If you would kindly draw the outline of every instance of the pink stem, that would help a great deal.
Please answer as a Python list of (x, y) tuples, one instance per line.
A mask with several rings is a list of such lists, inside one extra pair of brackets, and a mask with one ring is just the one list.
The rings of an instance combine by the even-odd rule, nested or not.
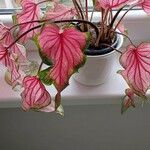
[(85, 4), (86, 14), (86, 18), (88, 21), (88, 0), (85, 0)]

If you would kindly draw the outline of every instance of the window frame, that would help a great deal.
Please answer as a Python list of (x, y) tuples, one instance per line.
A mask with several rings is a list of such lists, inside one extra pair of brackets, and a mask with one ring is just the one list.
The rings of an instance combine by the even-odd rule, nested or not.
[[(149, 16), (142, 10), (137, 7), (135, 9), (128, 12), (123, 21), (123, 23), (128, 31), (128, 33), (130, 37), (133, 41), (134, 42), (143, 42), (150, 41), (150, 29), (149, 31), (150, 20)], [(18, 9), (19, 11), (20, 8), (13, 8), (13, 4), (12, 1), (5, 0), (6, 6), (10, 8), (11, 9), (0, 9), (0, 21), (4, 22), (5, 25), (10, 26), (12, 25), (12, 15), (16, 9)], [(99, 19), (99, 13), (97, 12), (94, 13), (93, 21), (97, 21), (95, 20)], [(124, 13), (126, 9), (120, 13), (120, 16)], [(141, 30), (142, 27), (145, 30)], [(128, 42), (124, 42), (127, 43), (124, 45), (128, 44)], [(89, 8), (89, 9), (93, 10), (90, 8)], [(89, 15), (91, 13), (90, 11)], [(115, 9), (114, 12), (115, 14)]]

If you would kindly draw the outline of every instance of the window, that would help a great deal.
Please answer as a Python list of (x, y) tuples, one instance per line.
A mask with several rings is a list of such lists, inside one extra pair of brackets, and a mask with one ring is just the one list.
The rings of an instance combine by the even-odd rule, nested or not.
[[(126, 16), (124, 21), (125, 27), (127, 27), (129, 34), (133, 41), (141, 42), (142, 41), (150, 41), (150, 32), (149, 28), (150, 24), (150, 20), (148, 16), (143, 11), (136, 8), (136, 9), (129, 12), (127, 16)], [(10, 25), (12, 21), (11, 16), (14, 10), (15, 9), (19, 9), (20, 6), (14, 3), (17, 2), (19, 3), (22, 0), (0, 0), (0, 21), (2, 21), (6, 23), (4, 24)], [(70, 5), (72, 0), (60, 0), (63, 2), (68, 5)], [(94, 13), (95, 22), (97, 19), (98, 13)], [(92, 0), (88, 0), (89, 4), (89, 6), (92, 6)], [(85, 3), (85, 0), (81, 0), (81, 2)], [(144, 30), (141, 31), (141, 26), (142, 26)], [(37, 0), (40, 1), (44, 1), (42, 0)]]

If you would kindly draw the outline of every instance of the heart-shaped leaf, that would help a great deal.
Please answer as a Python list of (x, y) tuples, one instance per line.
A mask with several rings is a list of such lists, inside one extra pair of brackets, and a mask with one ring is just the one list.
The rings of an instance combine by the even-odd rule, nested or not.
[(69, 28), (61, 29), (57, 26), (53, 25), (49, 25), (44, 27), (39, 37), (39, 41), (41, 49), (41, 52), (49, 58), (53, 63), (53, 67), (49, 72), (47, 76), (47, 78), (54, 81), (55, 86), (58, 91), (62, 91), (68, 84), (68, 81), (70, 77), (75, 71), (76, 70), (84, 64), (85, 57), (84, 54), (83, 49), (85, 48), (86, 44), (86, 34), (80, 32), (73, 27)]
[(120, 73), (124, 78), (127, 82), (128, 84), (135, 94), (141, 97), (146, 98), (146, 93), (150, 86), (150, 44), (148, 43), (143, 43), (136, 47), (132, 46), (134, 45), (129, 45), (126, 51), (121, 55), (120, 60), (120, 64), (123, 66), (124, 70), (120, 71)]
[[(21, 34), (31, 29), (32, 28), (36, 27), (38, 24), (37, 22), (27, 23), (25, 22), (30, 22), (35, 20), (39, 20), (40, 19), (41, 11), (39, 6), (38, 3), (35, 2), (35, 0), (23, 0), (21, 1), (22, 11), (19, 13), (18, 13), (16, 17), (19, 24), (23, 23), (25, 23), (19, 26), (20, 31), (19, 29), (19, 34)], [(22, 38), (21, 39), (22, 42), (24, 42), (31, 38), (32, 38), (38, 33), (39, 29), (35, 29), (33, 30), (27, 34)]]
[(23, 84), (24, 90), (21, 94), (22, 100), (23, 98), (22, 106), (25, 111), (30, 110), (28, 109), (33, 109), (38, 110), (43, 109), (43, 108), (48, 106), (51, 102), (51, 97), (49, 93), (47, 91), (44, 86), (41, 82), (40, 79), (35, 76), (26, 76), (23, 81)]

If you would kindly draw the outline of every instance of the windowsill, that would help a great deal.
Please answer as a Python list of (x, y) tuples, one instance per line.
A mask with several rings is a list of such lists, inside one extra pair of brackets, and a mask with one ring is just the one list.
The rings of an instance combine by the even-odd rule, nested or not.
[[(70, 84), (62, 93), (63, 106), (64, 105), (80, 105), (109, 104), (120, 104), (122, 98), (124, 94), (124, 90), (128, 87), (127, 86), (121, 75), (117, 74), (116, 72), (121, 68), (119, 64), (118, 63), (117, 54), (116, 57), (116, 61), (113, 68), (112, 72), (111, 77), (106, 83), (98, 86), (92, 86), (94, 87), (86, 86), (82, 85), (76, 81), (72, 78), (70, 80)], [(0, 91), (0, 108), (19, 107), (20, 107), (21, 103), (21, 101), (20, 92), (14, 92), (11, 88), (4, 80), (4, 73), (5, 69), (1, 64), (0, 69), (1, 69), (0, 78), (0, 84), (1, 82)], [(53, 98), (55, 97), (56, 91), (54, 87), (53, 86), (47, 88)], [(30, 52), (30, 55), (33, 61), (33, 57), (35, 57), (35, 52)]]

